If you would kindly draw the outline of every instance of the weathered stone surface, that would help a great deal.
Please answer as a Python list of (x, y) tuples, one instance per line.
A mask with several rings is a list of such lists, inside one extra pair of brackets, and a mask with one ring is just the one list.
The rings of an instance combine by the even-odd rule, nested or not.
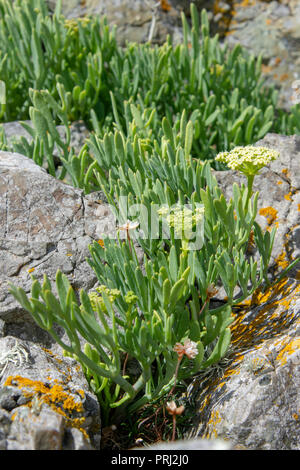
[(238, 444), (248, 449), (265, 450), (300, 450), (299, 414), (300, 406), (300, 311), (299, 282), (285, 281), (278, 286), (258, 296), (248, 308), (236, 310), (236, 319), (232, 326), (232, 341), (231, 354), (207, 377), (199, 375), (188, 389), (188, 396), (195, 401), (198, 407), (197, 424), (188, 437), (202, 436), (200, 437), (228, 439), (233, 445)]
[(13, 450), (45, 450), (86, 449), (99, 448), (100, 442), (100, 412), (99, 405), (95, 396), (89, 389), (86, 380), (80, 367), (76, 361), (70, 358), (62, 357), (30, 341), (21, 340), (11, 336), (0, 337), (0, 445), (2, 449)]
[(22, 311), (8, 292), (8, 282), (15, 283), (29, 292), (31, 283), (30, 272), (40, 280), (45, 272), (53, 282), (57, 269), (67, 274), (75, 289), (82, 288), (91, 288), (96, 282), (95, 275), (84, 258), (89, 254), (88, 246), (94, 239), (98, 240), (104, 236), (113, 233), (114, 227), (114, 218), (108, 209), (107, 205), (102, 204), (97, 193), (84, 198), (82, 191), (65, 184), (51, 177), (41, 168), (37, 166), (29, 159), (21, 155), (1, 151), (0, 156), (0, 218), (1, 222), (0, 233), (0, 316), (4, 321), (13, 322), (21, 318)]
[[(172, 4), (172, 0), (161, 2), (157, 2), (153, 0), (144, 1), (144, 0), (127, 1), (113, 0), (108, 1), (90, 0), (87, 2), (82, 2), (78, 0), (63, 0), (62, 5), (62, 12), (68, 18), (73, 18), (91, 15), (106, 15), (109, 25), (117, 25), (117, 39), (120, 44), (124, 45), (126, 41), (133, 42), (147, 42), (150, 37), (153, 43), (163, 43), (169, 33), (173, 38), (181, 34), (180, 10)], [(56, 2), (52, 2), (52, 8)]]
[(153, 450), (157, 452), (162, 450), (166, 450), (171, 452), (177, 450), (190, 451), (209, 450), (213, 451), (220, 450), (233, 450), (233, 446), (228, 442), (224, 441), (220, 439), (207, 439), (198, 438), (194, 439), (184, 440), (179, 440), (172, 442), (163, 442), (142, 448), (141, 446), (132, 450)]

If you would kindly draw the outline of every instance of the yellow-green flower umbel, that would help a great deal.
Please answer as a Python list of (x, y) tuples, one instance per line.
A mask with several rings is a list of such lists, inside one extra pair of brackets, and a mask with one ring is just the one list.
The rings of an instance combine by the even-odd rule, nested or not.
[(247, 146), (245, 147), (235, 147), (232, 151), (228, 152), (222, 152), (217, 155), (216, 160), (224, 163), (231, 169), (235, 170), (239, 170), (247, 176), (254, 175), (258, 174), (260, 169), (267, 165), (272, 161), (278, 158), (279, 152), (273, 149), (269, 149), (264, 147)]
[(264, 147), (248, 146), (243, 147), (236, 147), (229, 152), (221, 152), (216, 156), (216, 160), (225, 163), (230, 169), (242, 172), (248, 178), (248, 194), (246, 204), (247, 205), (252, 193), (252, 188), (255, 175), (259, 174), (260, 170), (274, 160), (278, 158), (279, 154), (277, 150)]

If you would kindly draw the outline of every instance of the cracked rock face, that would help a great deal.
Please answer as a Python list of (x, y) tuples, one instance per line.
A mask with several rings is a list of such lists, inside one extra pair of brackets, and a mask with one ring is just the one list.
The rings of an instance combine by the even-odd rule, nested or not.
[(74, 288), (81, 288), (90, 289), (96, 282), (96, 277), (84, 258), (89, 255), (88, 246), (94, 239), (98, 240), (106, 235), (114, 233), (114, 219), (107, 205), (102, 205), (96, 193), (84, 198), (81, 190), (76, 189), (53, 178), (29, 159), (21, 155), (0, 151), (0, 319), (10, 322), (17, 321), (22, 312), (8, 291), (8, 282), (15, 283), (29, 292), (31, 283), (30, 273), (34, 274), (38, 279), (42, 279), (45, 272), (51, 280), (55, 280), (55, 274), (58, 269), (67, 274)]
[[(270, 264), (274, 266), (279, 264), (279, 268), (285, 267), (284, 265), (299, 256), (300, 242), (299, 234), (300, 218), (300, 136), (285, 136), (269, 133), (265, 137), (254, 145), (278, 150), (280, 154), (278, 159), (270, 163), (268, 167), (263, 168), (260, 173), (254, 178), (253, 192), (259, 191), (258, 204), (258, 212), (256, 220), (263, 229), (271, 230), (274, 226), (277, 230)], [(232, 197), (232, 186), (234, 182), (239, 185), (247, 183), (246, 178), (240, 173), (231, 170), (224, 172), (216, 172), (214, 173), (225, 196), (228, 199)]]
[(188, 395), (196, 405), (197, 409), (194, 426), (188, 437), (221, 438), (245, 449), (260, 450), (300, 450), (299, 416), (300, 402), (300, 312), (299, 282), (288, 280), (256, 299), (256, 304), (236, 311), (236, 318), (232, 326), (232, 346), (229, 354), (208, 377), (200, 374), (189, 387)]

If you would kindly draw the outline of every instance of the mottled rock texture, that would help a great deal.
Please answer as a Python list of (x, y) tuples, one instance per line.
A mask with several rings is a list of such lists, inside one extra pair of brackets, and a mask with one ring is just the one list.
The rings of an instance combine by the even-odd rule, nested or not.
[(286, 280), (268, 291), (253, 298), (251, 304), (235, 309), (236, 318), (232, 326), (232, 342), (231, 351), (223, 361), (206, 377), (200, 375), (189, 388), (189, 397), (195, 403), (198, 410), (194, 428), (187, 437), (221, 438), (248, 449), (257, 450), (300, 450), (299, 418), (300, 420), (300, 309), (299, 282)]
[[(31, 341), (20, 340), (12, 336), (6, 336), (0, 339), (0, 448), (8, 450), (69, 450), (91, 449), (99, 446), (101, 426), (99, 405), (95, 397), (88, 388), (87, 382), (79, 365), (75, 360), (61, 357)], [(6, 424), (1, 426), (3, 419)]]

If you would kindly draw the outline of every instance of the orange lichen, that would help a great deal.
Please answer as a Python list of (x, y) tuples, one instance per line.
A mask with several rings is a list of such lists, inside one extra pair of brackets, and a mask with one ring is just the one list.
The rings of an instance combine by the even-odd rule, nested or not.
[[(300, 285), (294, 290), (293, 295), (289, 295), (293, 287), (292, 285), (288, 286), (288, 279), (284, 279), (264, 292), (262, 292), (258, 289), (252, 296), (250, 300), (241, 304), (242, 311), (238, 311), (235, 319), (231, 326), (232, 338), (232, 344), (242, 353), (244, 348), (254, 347), (269, 336), (274, 336), (281, 333), (283, 329), (287, 327), (288, 323), (292, 320), (293, 314), (287, 315), (291, 302), (295, 300), (295, 296), (300, 292)], [(252, 307), (256, 305), (262, 305), (255, 318), (249, 324), (244, 322), (244, 317), (247, 312), (249, 307)], [(275, 321), (272, 323), (273, 316)], [(277, 311), (280, 306), (281, 310)]]
[[(56, 412), (64, 417), (68, 426), (75, 427), (79, 429), (87, 439), (88, 437), (87, 432), (82, 427), (86, 418), (82, 417), (76, 417), (76, 413), (83, 413), (83, 406), (81, 402), (77, 402), (71, 394), (66, 385), (54, 379), (52, 384), (45, 383), (42, 381), (29, 379), (18, 375), (15, 376), (9, 376), (5, 381), (4, 386), (15, 386), (22, 390), (24, 396), (30, 399), (26, 405), (30, 408), (32, 407), (32, 400), (36, 397), (43, 403), (47, 404)], [(79, 391), (80, 394), (83, 391)], [(75, 417), (72, 416), (75, 413)]]
[(45, 352), (58, 362), (60, 364), (64, 363), (63, 362), (62, 359), (61, 359), (55, 354), (50, 350), (46, 348), (42, 348), (44, 351)]
[(33, 267), (29, 269), (28, 268), (28, 273), (30, 273), (34, 272), (35, 268)]
[(103, 248), (104, 246), (104, 241), (101, 239), (100, 239), (96, 242)]
[(282, 169), (281, 173), (282, 173), (287, 176), (289, 176), (289, 172), (287, 168), (283, 168), (285, 169)]
[(265, 74), (271, 73), (272, 72), (272, 68), (273, 67), (269, 66), (262, 64), (261, 67), (262, 72)]
[(276, 259), (275, 262), (276, 266), (281, 268), (284, 269), (289, 265), (289, 261), (286, 258), (286, 252), (283, 250), (280, 254)]

